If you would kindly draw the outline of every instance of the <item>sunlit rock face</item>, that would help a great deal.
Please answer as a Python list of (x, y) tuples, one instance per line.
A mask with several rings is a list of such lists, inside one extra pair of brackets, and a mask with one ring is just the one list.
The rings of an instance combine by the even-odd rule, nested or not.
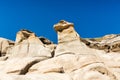
[(69, 53), (81, 54), (79, 53), (83, 54), (87, 54), (88, 52), (88, 50), (86, 49), (88, 49), (86, 45), (82, 42), (81, 42), (79, 34), (75, 31), (74, 26), (74, 24), (69, 22), (67, 22), (63, 20), (61, 21), (57, 24), (54, 25), (54, 29), (55, 29), (58, 35), (58, 44), (55, 51), (55, 56), (56, 56), (70, 52)]
[(99, 50), (103, 50), (107, 52), (107, 53), (112, 52), (120, 52), (120, 35), (118, 34), (109, 34), (111, 35), (106, 35), (102, 37), (98, 38), (86, 39), (82, 39), (82, 40), (85, 44), (91, 48), (94, 48)]
[(15, 47), (14, 45), (9, 54), (11, 54), (14, 58), (14, 56), (17, 57), (17, 56), (20, 57), (20, 56), (23, 57), (27, 57), (25, 56), (32, 57), (52, 57), (51, 52), (49, 48), (45, 47), (41, 40), (40, 41), (39, 37), (36, 36), (35, 33), (32, 32), (27, 30), (22, 30), (18, 32), (16, 38)]
[(14, 41), (3, 38), (0, 38), (0, 57), (2, 57), (6, 55), (8, 50), (14, 45)]
[(74, 28), (74, 24), (73, 23), (62, 20), (61, 21), (54, 25), (54, 28), (57, 33), (58, 39), (58, 43), (56, 44), (44, 37), (38, 37), (34, 32), (27, 30), (20, 30), (16, 35), (16, 40), (14, 41), (9, 40), (4, 38), (0, 38), (0, 80), (120, 80), (120, 35), (118, 34), (105, 35), (105, 36), (97, 38), (81, 38)]

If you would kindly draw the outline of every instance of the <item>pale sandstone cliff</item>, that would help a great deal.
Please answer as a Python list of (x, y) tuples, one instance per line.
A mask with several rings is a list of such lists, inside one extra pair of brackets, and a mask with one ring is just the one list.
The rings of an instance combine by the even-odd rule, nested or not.
[(2, 38), (0, 38), (0, 80), (120, 80), (120, 35), (110, 34), (112, 35), (107, 35), (103, 37), (99, 38), (81, 38), (74, 28), (74, 24), (63, 20), (53, 26), (56, 31), (58, 36), (58, 44), (55, 44), (46, 38), (42, 37), (37, 37), (33, 32), (26, 30), (22, 30), (17, 33), (15, 42), (13, 41)]

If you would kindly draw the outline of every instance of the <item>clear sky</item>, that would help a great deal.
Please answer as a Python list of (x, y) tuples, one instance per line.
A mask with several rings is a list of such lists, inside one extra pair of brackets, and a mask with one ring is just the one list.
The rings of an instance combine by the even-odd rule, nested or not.
[(79, 33), (81, 37), (90, 37), (88, 38), (94, 37), (98, 37), (102, 36), (106, 34), (110, 34), (112, 33), (116, 34), (120, 33), (120, 1), (112, 0), (0, 0), (0, 36), (6, 38), (14, 40), (16, 35), (16, 32), (20, 30), (21, 29), (27, 29), (32, 31), (36, 33), (38, 37), (39, 36), (43, 36), (46, 37), (54, 42), (57, 42), (57, 37), (56, 33), (53, 28), (53, 25), (59, 21), (60, 20), (66, 20), (75, 24), (75, 28), (78, 33)]

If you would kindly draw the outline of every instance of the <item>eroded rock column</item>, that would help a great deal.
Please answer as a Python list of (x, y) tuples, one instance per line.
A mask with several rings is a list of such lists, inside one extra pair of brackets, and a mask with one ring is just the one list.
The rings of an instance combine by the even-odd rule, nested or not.
[(84, 49), (88, 49), (85, 44), (83, 44), (80, 40), (80, 38), (78, 34), (75, 30), (74, 28), (74, 24), (72, 23), (67, 22), (63, 20), (62, 19), (59, 23), (54, 25), (54, 29), (55, 29), (58, 35), (58, 44), (55, 52), (55, 56), (56, 56), (67, 53), (67, 54), (70, 53), (76, 53), (74, 54), (80, 53), (84, 53), (82, 54), (86, 53), (86, 50)]

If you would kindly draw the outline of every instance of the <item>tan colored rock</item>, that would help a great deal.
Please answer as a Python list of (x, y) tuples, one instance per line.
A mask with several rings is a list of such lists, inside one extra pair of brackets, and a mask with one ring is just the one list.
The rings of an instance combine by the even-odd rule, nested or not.
[(11, 57), (27, 57), (25, 56), (34, 57), (50, 57), (48, 58), (52, 57), (51, 50), (50, 49), (45, 47), (44, 45), (37, 36), (33, 33), (29, 31), (25, 30), (21, 31), (19, 31), (16, 38), (16, 42), (14, 47), (12, 47), (12, 48), (9, 52), (10, 55), (11, 53)]
[(99, 49), (100, 50), (104, 50), (108, 53), (109, 52), (120, 52), (120, 35), (110, 34), (112, 35), (107, 35), (100, 38), (96, 38), (86, 39), (81, 39), (82, 41), (83, 42), (88, 46), (91, 48)]
[(88, 65), (71, 73), (71, 76), (73, 76), (73, 80), (120, 80), (118, 79), (117, 78), (114, 73), (110, 72), (112, 71), (110, 70), (102, 63), (95, 63)]
[(52, 73), (48, 74), (36, 74), (22, 75), (10, 75), (4, 74), (0, 74), (1, 76), (0, 75), (0, 80), (72, 80), (70, 76), (66, 74)]
[(4, 61), (8, 59), (9, 56), (2, 56), (1, 58), (0, 56), (0, 61)]
[(60, 21), (59, 23), (54, 25), (54, 29), (57, 31), (58, 37), (58, 44), (55, 51), (55, 56), (62, 55), (60, 54), (71, 52), (77, 54), (83, 53), (81, 54), (85, 53), (86, 54), (90, 52), (86, 52), (89, 50), (87, 50), (88, 48), (84, 43), (80, 41), (80, 38), (76, 31), (75, 32), (73, 23), (71, 23), (64, 21)]
[(34, 66), (30, 68), (28, 73), (26, 74), (30, 74), (37, 73), (38, 74), (43, 73), (41, 74), (50, 73), (64, 73), (64, 70), (62, 66), (61, 65), (51, 64), (47, 65), (47, 64), (40, 65), (42, 66), (40, 67), (39, 68), (40, 64), (35, 64), (37, 65), (32, 65)]
[(49, 45), (54, 43), (52, 42), (46, 38), (44, 37), (39, 37), (40, 40), (43, 44), (48, 45)]
[(23, 59), (19, 58), (7, 59), (6, 61), (2, 62), (0, 62), (0, 70), (2, 73), (11, 74), (26, 74), (27, 73), (29, 68), (36, 63), (40, 61), (44, 60), (44, 58), (37, 57), (35, 58), (28, 57), (24, 58), (21, 58)]
[(14, 42), (6, 39), (4, 38), (0, 38), (0, 57), (3, 56), (5, 56), (7, 53), (8, 49), (12, 47), (14, 44)]
[(16, 34), (16, 41), (14, 42), (18, 43), (22, 42), (22, 41), (27, 39), (31, 36), (33, 35), (36, 36), (34, 33), (28, 30), (23, 30), (25, 29), (21, 30)]
[(52, 42), (46, 38), (44, 37), (39, 37), (40, 41), (44, 44), (45, 47), (50, 49), (51, 51), (51, 52), (53, 58), (55, 51), (57, 45)]
[(72, 80), (72, 78), (67, 74), (53, 73), (50, 73), (46, 74), (29, 74), (25, 76), (28, 80), (30, 79), (33, 80), (39, 79), (40, 80)]
[(46, 38), (42, 37), (37, 37), (33, 32), (26, 30), (22, 30), (17, 33), (16, 38), (15, 44), (11, 41), (6, 39), (0, 38), (0, 80), (120, 80), (120, 35), (112, 34), (113, 35), (108, 35), (98, 38), (90, 38), (92, 39), (86, 38), (80, 38), (80, 37), (77, 33), (74, 28), (74, 24), (61, 20), (58, 24), (54, 25), (54, 29), (55, 29), (58, 35), (58, 44), (55, 44)]
[(47, 73), (52, 72), (58, 72), (58, 73), (62, 72), (69, 73), (73, 71), (81, 68), (87, 65), (94, 63), (100, 62), (102, 61), (99, 61), (97, 57), (94, 55), (87, 55), (83, 54), (79, 55), (69, 54), (65, 54), (63, 55), (49, 59), (38, 63), (34, 65), (30, 68), (28, 73), (42, 73), (49, 72)]

